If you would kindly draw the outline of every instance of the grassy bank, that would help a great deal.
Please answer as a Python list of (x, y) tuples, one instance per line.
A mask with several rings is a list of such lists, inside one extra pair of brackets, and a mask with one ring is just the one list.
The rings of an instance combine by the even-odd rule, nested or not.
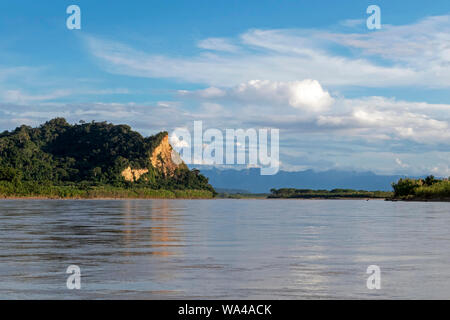
[(393, 192), (377, 191), (370, 191), (360, 190), (344, 189), (322, 190), (299, 189), (289, 188), (284, 188), (280, 189), (272, 189), (271, 194), (267, 197), (275, 199), (277, 198), (290, 199), (383, 199), (388, 198), (393, 196)]
[(269, 195), (270, 194), (260, 193), (217, 193), (219, 194), (215, 197), (222, 199), (267, 199)]
[(7, 182), (0, 182), (0, 198), (40, 198), (63, 199), (95, 199), (104, 198), (125, 199), (129, 198), (138, 199), (146, 199), (161, 198), (174, 199), (178, 198), (195, 199), (208, 199), (213, 198), (213, 193), (205, 190), (170, 190), (158, 189), (156, 190), (143, 187), (127, 187), (99, 186), (89, 185), (83, 186), (67, 185), (58, 186), (47, 184), (25, 183), (15, 184)]
[(396, 183), (393, 184), (394, 193), (393, 200), (401, 200), (424, 201), (450, 201), (450, 182), (448, 179), (442, 180), (435, 179), (433, 176), (430, 176), (425, 179), (401, 179)]

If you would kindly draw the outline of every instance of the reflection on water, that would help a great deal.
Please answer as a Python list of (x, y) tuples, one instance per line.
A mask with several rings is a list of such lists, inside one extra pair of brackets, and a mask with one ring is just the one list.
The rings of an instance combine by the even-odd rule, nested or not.
[(150, 251), (144, 251), (145, 254), (150, 254), (164, 256), (176, 255), (176, 248), (182, 245), (182, 232), (176, 228), (180, 221), (180, 217), (176, 214), (175, 209), (170, 207), (171, 202), (167, 200), (161, 200), (151, 204), (155, 205), (140, 207), (136, 201), (123, 201), (119, 203), (123, 205), (123, 211), (125, 215), (123, 221), (123, 229), (124, 245), (127, 249), (124, 255), (131, 255), (142, 254), (142, 251), (136, 251), (136, 243), (140, 243), (140, 248), (150, 248)]
[[(450, 245), (450, 203), (397, 203), (378, 201), (203, 200), (48, 201), (44, 200), (0, 200), (0, 299), (29, 298), (80, 298), (95, 299), (114, 298), (127, 299), (184, 298), (219, 299), (223, 298), (252, 299), (276, 298), (293, 299), (330, 298), (450, 298)], [(382, 290), (371, 291), (366, 288), (366, 267), (373, 264), (380, 266), (382, 273)], [(67, 290), (65, 269), (73, 263), (81, 267), (82, 290)]]

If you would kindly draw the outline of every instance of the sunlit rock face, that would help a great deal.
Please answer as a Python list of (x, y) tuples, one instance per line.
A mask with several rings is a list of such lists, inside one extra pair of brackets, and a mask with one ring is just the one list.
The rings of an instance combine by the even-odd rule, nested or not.
[(145, 174), (148, 173), (148, 169), (133, 169), (130, 167), (128, 167), (121, 173), (125, 180), (127, 181), (131, 181), (131, 182), (139, 180), (140, 177)]
[[(150, 161), (153, 167), (163, 172), (165, 175), (172, 176), (177, 168), (183, 169), (187, 169), (187, 167), (179, 155), (172, 147), (169, 142), (169, 138), (167, 134), (161, 141), (161, 142), (153, 151), (150, 158)], [(134, 169), (129, 167), (122, 171), (122, 175), (126, 181), (137, 181), (143, 175), (150, 171), (147, 169)]]
[(173, 174), (177, 168), (184, 169), (188, 169), (184, 162), (182, 162), (178, 154), (173, 149), (169, 142), (169, 138), (167, 134), (162, 140), (160, 144), (156, 147), (152, 154), (151, 158), (151, 162), (152, 166), (162, 171), (167, 175), (173, 175)]

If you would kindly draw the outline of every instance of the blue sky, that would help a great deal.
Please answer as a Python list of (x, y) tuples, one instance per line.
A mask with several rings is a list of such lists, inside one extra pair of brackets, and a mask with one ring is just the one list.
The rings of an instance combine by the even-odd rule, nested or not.
[[(181, 127), (191, 127), (194, 120), (203, 120), (207, 126), (221, 129), (272, 127), (280, 129), (282, 169), (289, 170), (341, 168), (389, 173), (450, 175), (450, 89), (450, 2), (443, 1), (236, 1), (11, 1), (0, 2), (0, 130), (10, 130), (21, 124), (36, 125), (56, 116), (64, 116), (71, 122), (96, 120), (130, 124), (145, 135)], [(67, 30), (65, 9), (73, 3), (81, 8), (82, 30)], [(366, 7), (375, 3), (381, 8), (382, 30), (368, 30)]]

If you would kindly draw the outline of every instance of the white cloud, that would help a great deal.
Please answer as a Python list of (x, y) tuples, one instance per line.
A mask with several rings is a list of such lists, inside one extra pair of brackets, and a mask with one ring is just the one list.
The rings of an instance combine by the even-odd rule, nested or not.
[[(319, 115), (317, 119), (318, 126), (332, 128), (336, 130), (344, 130), (346, 134), (350, 133), (355, 136), (365, 137), (369, 138), (378, 137), (403, 140), (409, 140), (420, 143), (429, 144), (435, 144), (439, 143), (448, 144), (450, 140), (449, 109), (450, 111), (450, 105), (437, 105), (402, 101), (398, 101), (381, 97), (371, 97), (363, 99), (345, 99), (338, 102), (339, 106), (333, 108), (338, 111), (333, 114)], [(441, 110), (448, 112), (446, 117), (441, 114)]]
[(47, 94), (34, 95), (25, 93), (20, 90), (7, 90), (0, 93), (0, 100), (7, 103), (24, 104), (51, 100), (67, 96), (72, 93), (68, 90), (57, 90)]
[(204, 49), (218, 51), (231, 52), (235, 52), (239, 50), (239, 48), (231, 43), (229, 40), (221, 38), (208, 38), (198, 42), (198, 47)]
[(176, 101), (158, 101), (157, 104), (158, 107), (169, 108), (175, 108), (179, 106), (180, 106), (180, 102)]
[(220, 114), (223, 114), (224, 108), (223, 110), (223, 106), (217, 103), (204, 102), (201, 106), (205, 113), (212, 114), (213, 114), (218, 117), (220, 117)]
[(303, 109), (314, 111), (321, 111), (327, 108), (332, 104), (333, 100), (328, 92), (324, 90), (318, 81), (308, 79), (302, 81), (282, 82), (278, 82), (255, 80), (250, 81), (247, 83), (241, 84), (234, 90), (234, 94), (238, 97), (244, 100), (251, 100), (255, 99), (258, 101), (278, 102), (280, 104), (287, 104), (294, 108)]
[(438, 63), (449, 62), (450, 44), (450, 14), (443, 16), (434, 16), (423, 19), (414, 24), (397, 26), (389, 25), (383, 25), (382, 29), (376, 32), (359, 33), (347, 34), (323, 33), (322, 37), (331, 41), (337, 42), (346, 46), (361, 49), (367, 54), (378, 55), (391, 60), (414, 62), (414, 66), (433, 60)]
[[(211, 94), (211, 88), (194, 91), (183, 91), (181, 97), (196, 98), (203, 107), (197, 115), (198, 119), (214, 118), (221, 123), (249, 123), (253, 126), (264, 126), (281, 128), (284, 134), (325, 136), (332, 134), (337, 138), (344, 139), (363, 140), (371, 143), (392, 141), (398, 143), (412, 142), (428, 145), (450, 145), (450, 105), (440, 104), (431, 104), (423, 102), (412, 102), (377, 96), (362, 98), (332, 97), (317, 81), (309, 80), (290, 82), (282, 82), (260, 81), (255, 80), (229, 88), (213, 89), (218, 94)], [(206, 103), (213, 105), (218, 102), (222, 103), (220, 108), (205, 108)]]
[[(21, 66), (19, 67), (0, 68), (0, 102), (5, 103), (27, 105), (31, 104), (38, 105), (43, 105), (62, 98), (86, 96), (124, 95), (133, 94), (128, 88), (93, 88), (92, 83), (87, 86), (79, 86), (78, 80), (71, 79), (69, 83), (60, 78), (51, 80), (42, 71), (48, 69), (43, 67), (31, 67)], [(75, 86), (73, 81), (77, 82)]]
[[(450, 87), (450, 15), (428, 17), (411, 24), (398, 26), (384, 25), (382, 29), (376, 32), (370, 32), (364, 29), (361, 33), (334, 33), (317, 29), (277, 29), (269, 30), (253, 29), (238, 35), (231, 39), (219, 38), (208, 38), (199, 42), (197, 46), (206, 50), (195, 56), (173, 57), (167, 55), (143, 52), (119, 42), (110, 42), (91, 36), (85, 38), (90, 52), (97, 57), (107, 70), (114, 73), (153, 78), (173, 78), (188, 82), (220, 87), (247, 82), (253, 79), (267, 79), (271, 81), (295, 81), (299, 79), (315, 79), (327, 86), (362, 86), (366, 87), (419, 86), (426, 88), (441, 87)], [(341, 24), (352, 28), (361, 23), (361, 20), (345, 20)], [(335, 50), (336, 45), (346, 49), (345, 54)]]
[(266, 80), (253, 80), (243, 83), (231, 88), (223, 89), (212, 87), (192, 92), (186, 91), (181, 91), (180, 94), (185, 96), (194, 97), (205, 99), (213, 99), (232, 100), (242, 102), (249, 104), (258, 104), (282, 106), (288, 106), (306, 111), (319, 112), (327, 109), (333, 103), (333, 99), (328, 92), (324, 90), (318, 81), (308, 79), (303, 81), (277, 82)]
[(450, 166), (447, 164), (440, 163), (436, 166), (433, 167), (428, 171), (437, 176), (444, 177), (450, 177)]
[(181, 90), (180, 89), (179, 94), (186, 96), (196, 96), (202, 98), (210, 99), (215, 98), (220, 98), (226, 96), (226, 91), (215, 87), (211, 87), (204, 89), (195, 91), (195, 92), (185, 90)]
[(397, 158), (395, 160), (398, 165), (402, 168), (406, 168), (411, 167), (407, 164), (403, 163), (401, 159)]
[(153, 78), (171, 78), (192, 83), (199, 83), (218, 87), (231, 86), (237, 83), (243, 83), (255, 79), (265, 79), (286, 82), (301, 79), (316, 79), (321, 83), (328, 85), (343, 86), (351, 85), (381, 87), (392, 85), (402, 85), (415, 83), (418, 76), (413, 68), (398, 66), (381, 66), (366, 59), (345, 57), (332, 53), (321, 47), (325, 41), (332, 42), (324, 37), (320, 38), (315, 36), (316, 31), (309, 32), (292, 30), (252, 30), (239, 36), (240, 46), (240, 51), (232, 55), (220, 52), (205, 52), (193, 57), (172, 57), (165, 55), (142, 52), (118, 42), (106, 41), (96, 37), (85, 37), (89, 50), (106, 70), (112, 73), (133, 76)]
[(384, 25), (382, 29), (376, 32), (347, 34), (323, 33), (321, 37), (330, 41), (338, 43), (346, 47), (360, 49), (368, 57), (372, 56), (379, 57), (396, 64), (415, 71), (414, 83), (430, 87), (446, 87), (450, 86), (450, 15), (434, 16), (423, 19), (414, 24), (397, 26), (388, 25)]

